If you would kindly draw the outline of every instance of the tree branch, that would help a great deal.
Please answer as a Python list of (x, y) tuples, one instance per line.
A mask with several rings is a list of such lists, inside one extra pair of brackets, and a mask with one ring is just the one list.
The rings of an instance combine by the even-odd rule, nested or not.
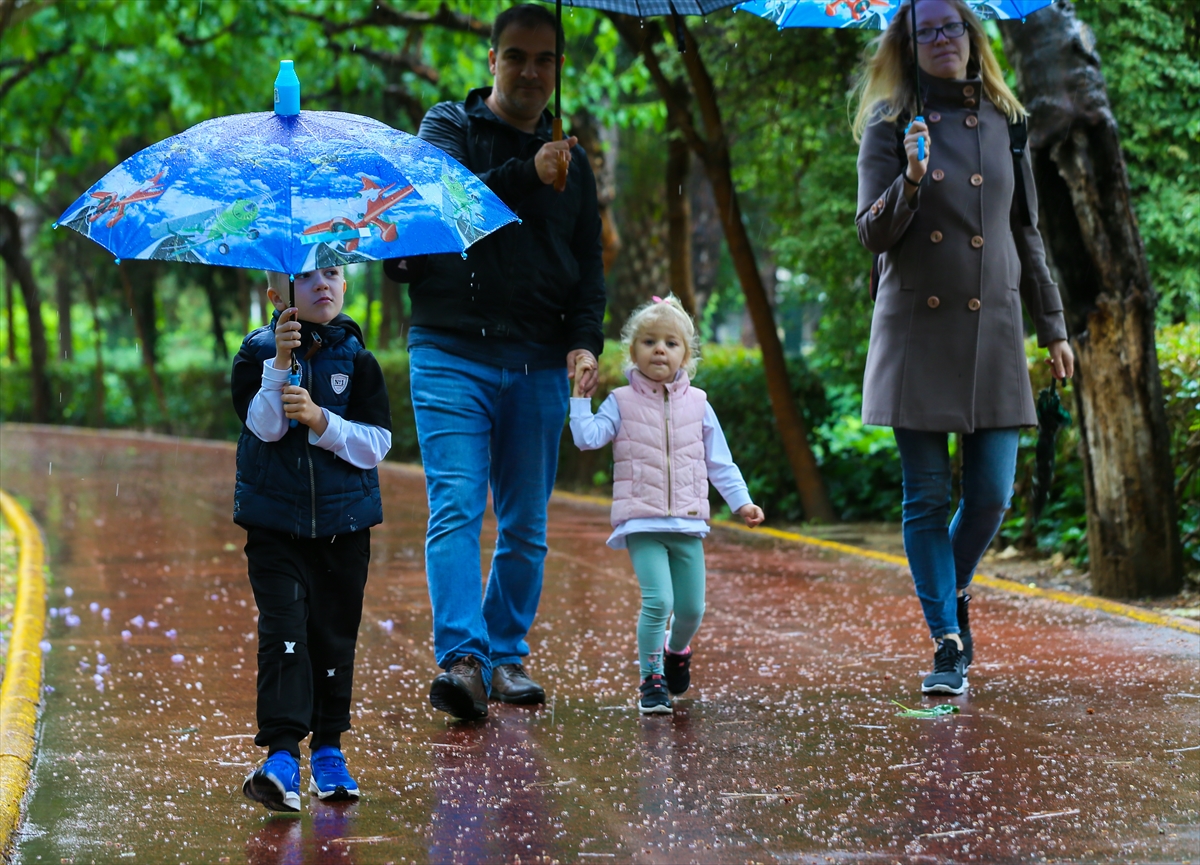
[(407, 53), (381, 51), (367, 46), (356, 46), (349, 48), (330, 39), (327, 46), (336, 54), (356, 53), (379, 65), (396, 68), (412, 72), (421, 78), (433, 84), (437, 84), (441, 78), (437, 69), (427, 64), (418, 56)]
[(180, 31), (175, 34), (176, 39), (183, 45), (189, 47), (196, 47), (213, 41), (223, 35), (233, 31), (239, 20), (235, 18), (226, 25), (208, 36), (204, 37), (193, 37), (187, 36)]
[(20, 69), (0, 82), (0, 101), (1, 103), (14, 86), (53, 59), (66, 53), (71, 48), (73, 41), (69, 40), (62, 45), (56, 48), (39, 52)]
[(443, 2), (434, 14), (422, 13), (400, 12), (384, 0), (380, 1), (368, 14), (352, 21), (336, 22), (324, 16), (289, 7), (289, 13), (321, 25), (327, 35), (334, 35), (362, 27), (377, 26), (395, 26), (409, 28), (436, 26), (453, 31), (464, 32), (487, 37), (490, 33), (491, 25), (479, 19), (452, 10)]

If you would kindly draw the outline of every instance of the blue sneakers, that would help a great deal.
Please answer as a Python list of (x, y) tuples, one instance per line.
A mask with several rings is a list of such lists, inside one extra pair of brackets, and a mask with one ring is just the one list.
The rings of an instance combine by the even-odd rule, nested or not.
[(254, 801), (259, 802), (271, 810), (283, 812), (300, 812), (299, 781), (299, 765), (293, 756), (285, 751), (278, 751), (268, 757), (261, 767), (249, 775), (245, 781), (242, 789), (245, 796)]
[(342, 801), (359, 798), (359, 789), (357, 784), (348, 772), (343, 754), (340, 749), (330, 746), (323, 746), (312, 752), (310, 760), (311, 772), (309, 791), (320, 799), (327, 802)]

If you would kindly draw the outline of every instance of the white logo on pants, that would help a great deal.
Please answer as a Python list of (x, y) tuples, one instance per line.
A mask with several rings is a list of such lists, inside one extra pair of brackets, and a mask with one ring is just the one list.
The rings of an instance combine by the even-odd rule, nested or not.
[(345, 390), (349, 383), (349, 376), (345, 374), (337, 373), (331, 375), (331, 385), (335, 393), (340, 394)]
[(294, 654), (294, 650), (295, 642), (289, 642), (285, 641), (285, 653)]
[(335, 668), (333, 669), (328, 669), (327, 671), (328, 677), (334, 677), (335, 675)]

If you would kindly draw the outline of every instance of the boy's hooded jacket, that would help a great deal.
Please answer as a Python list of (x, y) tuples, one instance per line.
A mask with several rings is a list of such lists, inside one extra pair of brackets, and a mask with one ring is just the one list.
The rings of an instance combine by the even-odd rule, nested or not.
[[(234, 362), (231, 383), (234, 407), (244, 425), (237, 445), (237, 475), (233, 520), (240, 525), (272, 529), (303, 537), (327, 537), (368, 528), (383, 521), (377, 469), (361, 470), (327, 450), (309, 443), (309, 426), (291, 426), (280, 441), (264, 442), (245, 426), (250, 404), (261, 387), (263, 364), (276, 355), (274, 328), (279, 316), (277, 311), (270, 324), (257, 329), (246, 337)], [(381, 370), (373, 355), (363, 347), (362, 332), (352, 318), (341, 314), (324, 326), (303, 322), (299, 352), (303, 386), (318, 406), (351, 421), (391, 429), (389, 405)]]

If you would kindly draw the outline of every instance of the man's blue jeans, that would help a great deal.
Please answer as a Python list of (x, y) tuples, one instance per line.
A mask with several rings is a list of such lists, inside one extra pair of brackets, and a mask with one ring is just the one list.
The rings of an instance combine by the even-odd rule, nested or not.
[(1019, 434), (1017, 428), (983, 429), (963, 436), (962, 497), (947, 531), (952, 481), (947, 434), (897, 428), (893, 430), (900, 453), (903, 477), (903, 532), (905, 549), (919, 600), (933, 638), (958, 633), (956, 596), (969, 585), (979, 562), (1000, 526), (1012, 496)]
[[(453, 355), (429, 346), (417, 346), (410, 351), (411, 396), (426, 479), (430, 513), (426, 540), (425, 561), (433, 613), (435, 659), (445, 669), (457, 658), (470, 654), (482, 660), (486, 684), (494, 665), (520, 662), (530, 651), (525, 638), (537, 612), (541, 592), (546, 544), (547, 505), (556, 475), (559, 444), (567, 412), (569, 392), (566, 367), (533, 371), (507, 369)], [(498, 534), (485, 594), (482, 588), (480, 535), (490, 481)]]

